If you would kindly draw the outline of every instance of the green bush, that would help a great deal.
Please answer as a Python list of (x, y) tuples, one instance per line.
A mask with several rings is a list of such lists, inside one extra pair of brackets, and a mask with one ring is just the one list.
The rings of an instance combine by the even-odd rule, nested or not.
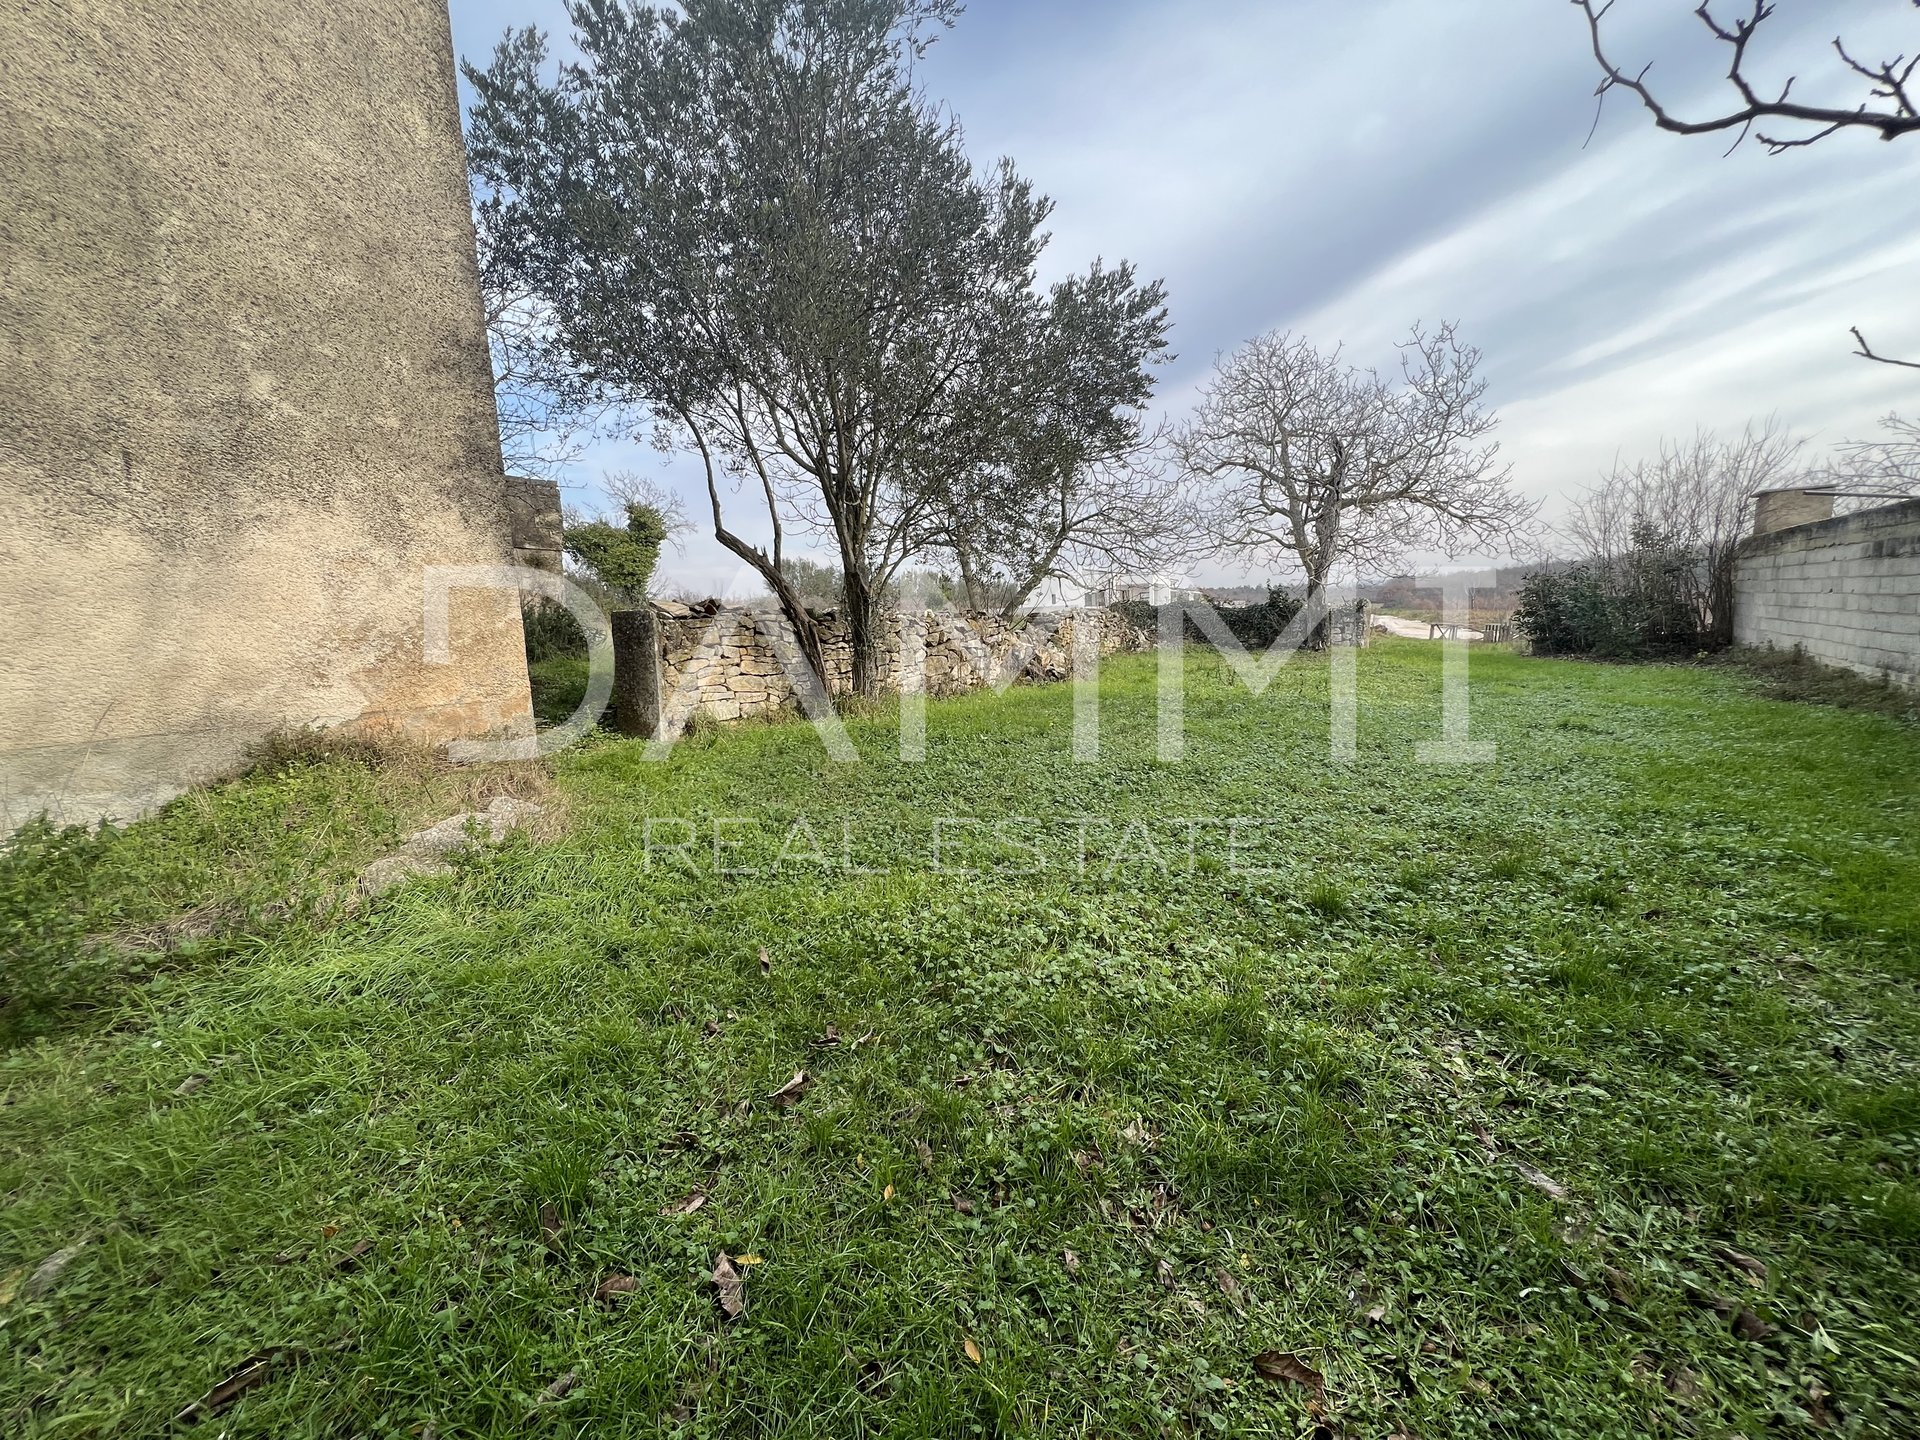
[(566, 606), (543, 598), (533, 598), (522, 602), (523, 632), (528, 663), (535, 664), (558, 658), (585, 659), (589, 651), (587, 639), (577, 619)]
[[(1214, 606), (1214, 611), (1235, 639), (1249, 649), (1266, 649), (1277, 641), (1304, 607), (1304, 599), (1280, 587), (1270, 587), (1265, 601), (1248, 606)], [(1108, 608), (1136, 627), (1157, 634), (1163, 607), (1146, 602), (1119, 602)], [(1184, 628), (1184, 638), (1191, 642), (1210, 643), (1210, 638), (1188, 614)]]
[(1700, 598), (1701, 557), (1663, 533), (1645, 525), (1635, 525), (1629, 549), (1622, 555), (1586, 561), (1561, 571), (1534, 573), (1523, 583), (1514, 614), (1515, 628), (1529, 639), (1537, 653), (1628, 660), (1691, 652), (1706, 642), (1707, 634)]
[(597, 580), (630, 606), (642, 605), (669, 528), (665, 515), (654, 505), (636, 502), (625, 506), (626, 522), (624, 528), (601, 520), (570, 527), (564, 541), (566, 551)]

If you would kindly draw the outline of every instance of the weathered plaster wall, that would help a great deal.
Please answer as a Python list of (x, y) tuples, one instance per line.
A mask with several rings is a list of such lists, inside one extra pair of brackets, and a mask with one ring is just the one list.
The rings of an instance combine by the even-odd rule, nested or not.
[(475, 267), (445, 0), (12, 0), (0, 19), (0, 517), (11, 555), (0, 585), (0, 829), (46, 807), (65, 819), (134, 813), (232, 764), (248, 741), (281, 724), (320, 723), (395, 728), (432, 740), (531, 727), (516, 599), (508, 592), (455, 594), (451, 666), (422, 661), (423, 567), (511, 562), (513, 551)]
[(1746, 541), (1736, 562), (1735, 639), (1742, 645), (1800, 648), (1819, 661), (1908, 685), (1920, 684), (1920, 501), (1910, 501), (1777, 531)]
[[(740, 608), (690, 616), (661, 611), (659, 625), (663, 662), (660, 669), (661, 713), (671, 729), (697, 716), (723, 722), (768, 714), (794, 704), (795, 691), (780, 654), (797, 654), (790, 626), (776, 611)], [(935, 615), (924, 634), (925, 692), (935, 696), (958, 694), (1005, 678), (1062, 679), (1071, 674), (1076, 634), (1085, 626), (1095, 627), (1100, 654), (1149, 647), (1152, 639), (1107, 610), (1080, 610), (1010, 622), (993, 616)], [(829, 689), (837, 695), (850, 692), (852, 653), (843, 622), (827, 626), (825, 653)], [(881, 620), (884, 688), (897, 693), (910, 670), (903, 662), (901, 618), (890, 614)]]

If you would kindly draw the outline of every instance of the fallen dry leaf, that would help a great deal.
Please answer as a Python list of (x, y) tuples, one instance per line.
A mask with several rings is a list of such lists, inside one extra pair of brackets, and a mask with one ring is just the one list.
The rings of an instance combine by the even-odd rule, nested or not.
[(84, 1241), (62, 1248), (46, 1258), (35, 1268), (20, 1287), (22, 1297), (31, 1299), (48, 1291), (58, 1282), (63, 1273), (84, 1248)]
[(1230, 1298), (1236, 1298), (1242, 1293), (1242, 1287), (1237, 1279), (1226, 1268), (1219, 1268), (1214, 1271), (1214, 1279), (1219, 1289)]
[(1307, 1389), (1317, 1398), (1324, 1394), (1324, 1376), (1291, 1353), (1269, 1349), (1253, 1357), (1253, 1367), (1261, 1377), (1275, 1383), (1290, 1383)]
[(708, 1196), (703, 1190), (694, 1189), (681, 1201), (661, 1208), (659, 1214), (664, 1217), (671, 1216), (688, 1215), (697, 1211), (707, 1202)]
[(963, 1342), (963, 1350), (969, 1360), (977, 1366), (983, 1362), (983, 1354), (977, 1342), (972, 1337), (964, 1337)]
[(763, 977), (770, 976), (772, 966), (771, 957), (765, 946), (759, 948), (759, 965)]
[(1733, 1333), (1740, 1338), (1755, 1342), (1767, 1339), (1775, 1333), (1775, 1328), (1748, 1309), (1741, 1308), (1735, 1316), (1733, 1322)]
[(1514, 1167), (1526, 1181), (1556, 1201), (1565, 1201), (1570, 1193), (1561, 1185), (1543, 1172), (1516, 1157), (1509, 1157)]
[(815, 1040), (812, 1044), (817, 1048), (833, 1048), (841, 1045), (841, 1038), (836, 1025), (829, 1024), (819, 1039)]
[(813, 1082), (808, 1073), (802, 1070), (796, 1072), (790, 1081), (767, 1097), (784, 1107), (790, 1107), (799, 1101)]
[(598, 1286), (595, 1292), (595, 1299), (604, 1302), (616, 1296), (635, 1292), (639, 1287), (638, 1279), (630, 1275), (619, 1274), (609, 1277)]
[(332, 1224), (326, 1224), (322, 1226), (321, 1231), (323, 1238), (331, 1239), (339, 1233), (340, 1226)]
[(1602, 1266), (1602, 1272), (1609, 1295), (1616, 1303), (1626, 1307), (1631, 1307), (1635, 1301), (1636, 1293), (1634, 1284), (1630, 1276), (1620, 1269), (1610, 1266)]
[(1062, 1258), (1064, 1267), (1069, 1274), (1078, 1275), (1081, 1264), (1080, 1257), (1072, 1248), (1063, 1249)]
[(1383, 1304), (1377, 1304), (1366, 1311), (1366, 1318), (1370, 1323), (1378, 1325), (1386, 1323), (1387, 1307)]
[(374, 1247), (375, 1242), (369, 1238), (356, 1243), (334, 1261), (334, 1269), (348, 1274), (357, 1269), (361, 1261)]
[(556, 1403), (564, 1399), (578, 1385), (578, 1376), (576, 1372), (569, 1371), (557, 1378), (544, 1389), (537, 1398), (535, 1409), (528, 1412), (525, 1418), (526, 1423), (531, 1423), (539, 1413), (539, 1407)]
[(182, 1081), (173, 1093), (182, 1097), (191, 1095), (206, 1085), (209, 1077), (204, 1074), (195, 1073), (188, 1076)]
[(1176, 1284), (1174, 1268), (1170, 1262), (1163, 1258), (1158, 1263), (1156, 1267), (1156, 1277), (1159, 1284), (1163, 1287), (1170, 1290), (1176, 1288)]
[(930, 1172), (933, 1167), (934, 1160), (931, 1148), (925, 1140), (916, 1140), (915, 1145), (920, 1165), (924, 1172)]
[(190, 1403), (175, 1417), (177, 1424), (194, 1424), (202, 1419), (222, 1414), (247, 1392), (268, 1380), (279, 1361), (289, 1353), (285, 1348), (277, 1347), (252, 1356), (198, 1399)]
[(966, 1197), (955, 1194), (952, 1198), (952, 1203), (955, 1210), (962, 1215), (973, 1215), (975, 1206), (972, 1201)]
[(724, 1250), (717, 1256), (711, 1279), (716, 1289), (718, 1302), (727, 1319), (736, 1320), (744, 1316), (746, 1308), (744, 1292), (744, 1280)]
[(889, 1183), (884, 1187), (882, 1197), (883, 1203), (891, 1201), (895, 1193), (895, 1187)]
[(1765, 1263), (1750, 1255), (1728, 1246), (1720, 1246), (1714, 1251), (1720, 1258), (1744, 1273), (1750, 1283), (1756, 1287), (1764, 1285), (1769, 1277), (1769, 1268)]

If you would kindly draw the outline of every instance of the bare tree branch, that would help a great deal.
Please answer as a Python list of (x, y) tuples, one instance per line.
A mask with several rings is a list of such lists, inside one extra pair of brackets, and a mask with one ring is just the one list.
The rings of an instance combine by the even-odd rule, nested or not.
[[(1694, 13), (1710, 34), (1730, 51), (1727, 79), (1742, 103), (1722, 114), (1699, 120), (1682, 119), (1669, 110), (1647, 83), (1651, 62), (1633, 73), (1611, 59), (1601, 28), (1615, 0), (1571, 0), (1587, 20), (1593, 54), (1604, 76), (1596, 92), (1602, 99), (1615, 88), (1635, 94), (1662, 130), (1692, 136), (1734, 130), (1752, 134), (1773, 154), (1810, 146), (1843, 129), (1869, 129), (1889, 141), (1920, 130), (1920, 111), (1913, 84), (1920, 53), (1874, 64), (1856, 59), (1840, 36), (1832, 46), (1850, 74), (1867, 82), (1867, 97), (1852, 107), (1804, 103), (1790, 98), (1798, 76), (1790, 76), (1774, 95), (1760, 89), (1749, 73), (1749, 52), (1758, 31), (1776, 13), (1773, 0), (1752, 0), (1746, 14), (1724, 21), (1715, 14), (1712, 0), (1703, 0)], [(1768, 120), (1811, 127), (1799, 134), (1764, 133), (1753, 127)]]
[(1851, 327), (1851, 333), (1859, 346), (1855, 353), (1861, 357), (1879, 363), (1906, 368), (1920, 369), (1920, 362), (1910, 361), (1881, 355), (1873, 351), (1859, 327)]

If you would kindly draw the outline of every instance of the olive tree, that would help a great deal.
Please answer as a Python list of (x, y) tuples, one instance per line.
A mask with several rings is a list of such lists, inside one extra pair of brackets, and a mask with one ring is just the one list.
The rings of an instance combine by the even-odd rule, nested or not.
[(957, 122), (917, 88), (912, 63), (959, 9), (954, 0), (686, 0), (672, 11), (623, 0), (573, 0), (568, 9), (579, 57), (550, 70), (544, 37), (527, 30), (506, 37), (485, 69), (466, 67), (476, 93), (469, 148), (504, 265), (548, 309), (554, 354), (565, 359), (577, 388), (641, 407), (703, 464), (715, 539), (758, 571), (783, 608), (815, 673), (823, 677), (820, 628), (787, 576), (788, 536), (796, 527), (826, 537), (839, 557), (857, 690), (878, 688), (878, 606), (888, 580), (922, 545), (953, 467), (992, 462), (1020, 379), (1042, 225), (1051, 207), (1007, 162), (982, 175), (968, 161)]
[(953, 557), (970, 609), (987, 610), (990, 596), (1000, 597), (1003, 614), (1014, 615), (1044, 580), (1090, 567), (1156, 568), (1185, 533), (1176, 482), (1155, 461), (1158, 437), (1147, 432), (1143, 414), (1154, 390), (1150, 367), (1161, 361), (1170, 322), (1160, 283), (1140, 283), (1132, 267), (1095, 264), (1086, 274), (1070, 277), (1033, 301), (1017, 332), (1023, 343), (1011, 403), (988, 449), (946, 469), (926, 516), (926, 544)]

